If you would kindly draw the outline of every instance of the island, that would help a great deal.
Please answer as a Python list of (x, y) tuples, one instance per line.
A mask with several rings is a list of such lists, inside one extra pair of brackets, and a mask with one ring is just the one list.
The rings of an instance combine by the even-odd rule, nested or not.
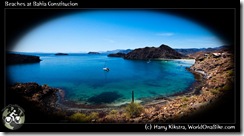
[(7, 53), (6, 56), (6, 64), (18, 64), (33, 63), (37, 63), (41, 61), (40, 57), (39, 56), (27, 55), (17, 54)]
[(88, 54), (101, 54), (98, 52), (88, 52)]
[(60, 56), (65, 55), (69, 55), (66, 53), (56, 53), (55, 55), (59, 56), (60, 54)]

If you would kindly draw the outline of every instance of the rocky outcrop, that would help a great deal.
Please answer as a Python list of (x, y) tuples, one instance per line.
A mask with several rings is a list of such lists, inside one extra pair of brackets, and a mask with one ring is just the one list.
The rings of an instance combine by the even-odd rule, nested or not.
[(39, 56), (25, 55), (17, 54), (13, 54), (7, 53), (6, 56), (6, 63), (9, 64), (18, 64), (33, 63), (37, 63), (41, 61)]
[(25, 98), (27, 101), (32, 102), (34, 103), (32, 104), (36, 104), (36, 106), (41, 108), (40, 110), (44, 111), (48, 111), (51, 109), (55, 109), (56, 105), (56, 101), (58, 100), (58, 96), (57, 93), (59, 90), (55, 88), (52, 88), (46, 85), (41, 86), (36, 83), (16, 83), (16, 84), (10, 87), (9, 92), (10, 90), (13, 94), (17, 94), (21, 97)]
[(113, 54), (109, 54), (108, 57), (125, 57), (126, 54), (124, 53), (117, 53)]
[(101, 54), (98, 52), (88, 52), (88, 54)]
[(206, 79), (205, 89), (207, 90), (211, 90), (214, 89), (219, 91), (228, 88), (233, 81), (234, 71), (234, 59), (232, 54), (230, 51), (226, 51), (220, 50), (219, 51), (215, 51), (207, 54), (203, 54), (196, 57), (195, 62), (195, 64), (190, 67), (191, 70), (199, 73), (203, 74)]
[(69, 55), (66, 53), (57, 53), (54, 55), (61, 55), (59, 56), (64, 55)]
[(184, 56), (182, 55), (170, 47), (166, 45), (162, 44), (161, 46), (157, 48), (155, 47), (151, 47), (139, 48), (132, 51), (127, 54), (126, 54), (124, 58), (127, 59), (136, 59), (140, 60), (151, 59), (156, 59), (160, 58), (167, 59), (180, 59)]

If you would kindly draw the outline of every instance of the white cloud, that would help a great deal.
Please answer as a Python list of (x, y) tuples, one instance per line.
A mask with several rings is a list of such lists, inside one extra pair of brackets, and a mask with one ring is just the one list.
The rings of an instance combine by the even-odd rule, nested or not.
[(165, 32), (163, 33), (158, 33), (155, 35), (160, 36), (173, 36), (174, 34), (175, 33)]
[(105, 41), (111, 43), (115, 43), (115, 41), (111, 39), (102, 39)]

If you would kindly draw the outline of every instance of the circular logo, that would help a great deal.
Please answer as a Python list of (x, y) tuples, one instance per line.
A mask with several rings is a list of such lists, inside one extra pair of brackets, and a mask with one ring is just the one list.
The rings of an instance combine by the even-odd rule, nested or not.
[(16, 105), (9, 105), (3, 109), (2, 112), (2, 119), (4, 126), (11, 130), (15, 130), (20, 128), (23, 124), (25, 121), (25, 116), (24, 111), (20, 106)]

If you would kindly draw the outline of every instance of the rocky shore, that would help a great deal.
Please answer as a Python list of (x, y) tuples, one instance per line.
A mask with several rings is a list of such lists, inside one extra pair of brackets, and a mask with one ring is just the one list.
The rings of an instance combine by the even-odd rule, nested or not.
[(45, 112), (55, 112), (56, 108), (56, 102), (58, 101), (58, 97), (57, 93), (59, 92), (59, 89), (49, 87), (48, 85), (43, 85), (41, 86), (36, 83), (17, 83), (15, 84), (9, 88), (9, 92), (10, 90), (13, 95), (14, 93), (28, 101), (32, 103), (42, 111)]
[[(149, 106), (145, 105), (145, 110), (139, 117), (127, 120), (130, 122), (167, 122), (181, 119), (186, 118), (194, 114), (203, 110), (215, 102), (229, 91), (233, 91), (234, 75), (234, 60), (233, 55), (230, 51), (226, 50), (220, 50), (218, 51), (212, 52), (208, 54), (203, 54), (196, 57), (196, 61), (194, 65), (190, 67), (190, 71), (199, 76), (197, 81), (201, 82), (195, 88), (194, 93), (188, 93), (181, 95), (173, 97), (167, 100), (162, 100), (165, 102), (162, 104), (156, 104), (152, 106), (150, 104)], [(203, 71), (205, 74), (200, 73), (197, 71)]]
[(203, 111), (217, 102), (220, 98), (228, 93), (228, 92), (233, 91), (234, 75), (234, 62), (233, 55), (230, 51), (226, 50), (221, 50), (213, 52), (206, 54), (202, 54), (196, 57), (196, 63), (188, 69), (190, 71), (194, 74), (197, 81), (194, 84), (196, 85), (191, 86), (188, 91), (181, 94), (174, 95), (169, 97), (158, 98), (150, 102), (143, 105), (144, 111), (137, 117), (132, 118), (128, 118), (124, 112), (119, 111), (111, 117), (111, 115), (107, 115), (107, 116), (97, 121), (100, 122), (122, 122), (139, 123), (172, 122), (186, 119), (195, 114)]
[[(39, 107), (41, 111), (50, 112), (56, 115), (62, 113), (64, 120), (72, 122), (81, 122), (104, 123), (139, 123), (162, 122), (171, 122), (182, 119), (187, 118), (192, 115), (205, 109), (224, 95), (229, 91), (233, 91), (234, 75), (234, 65), (233, 54), (227, 50), (221, 50), (216, 52), (212, 52), (207, 54), (202, 54), (195, 57), (195, 64), (188, 69), (190, 71), (195, 75), (196, 82), (185, 92), (166, 97), (160, 97), (141, 103), (140, 112), (137, 116), (130, 117), (125, 113), (128, 111), (127, 104), (117, 107), (109, 107), (102, 105), (97, 106), (86, 104), (81, 104), (66, 100), (65, 97), (64, 91), (44, 85), (41, 86), (35, 83), (24, 83), (26, 84), (19, 83), (10, 87), (10, 90), (21, 95), (24, 98)], [(87, 120), (81, 120), (81, 118), (85, 118)]]

